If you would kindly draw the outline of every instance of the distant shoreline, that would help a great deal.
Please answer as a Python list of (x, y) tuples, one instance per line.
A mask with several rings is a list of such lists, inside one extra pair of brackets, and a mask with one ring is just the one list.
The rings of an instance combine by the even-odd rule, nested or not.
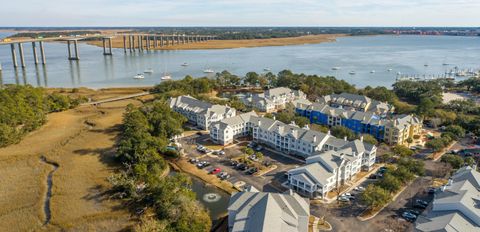
[[(155, 49), (152, 46), (151, 50), (189, 50), (208, 49), (223, 49), (246, 48), (256, 47), (279, 46), (297, 45), (308, 44), (315, 44), (329, 42), (336, 42), (336, 38), (350, 36), (346, 34), (322, 34), (320, 35), (313, 35), (294, 37), (278, 38), (262, 39), (228, 40), (213, 40), (204, 42), (200, 42), (187, 44), (172, 45), (161, 47), (159, 46)], [(123, 48), (123, 38), (119, 36), (112, 40), (112, 48)], [(90, 45), (98, 46), (102, 46), (102, 41), (87, 41), (86, 43)]]

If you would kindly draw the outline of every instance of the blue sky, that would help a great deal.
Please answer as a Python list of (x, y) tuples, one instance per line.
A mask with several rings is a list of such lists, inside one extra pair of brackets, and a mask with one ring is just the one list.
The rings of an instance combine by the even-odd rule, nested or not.
[(480, 26), (480, 0), (74, 0), (18, 0), (16, 1), (1, 1), (0, 6), (0, 26)]

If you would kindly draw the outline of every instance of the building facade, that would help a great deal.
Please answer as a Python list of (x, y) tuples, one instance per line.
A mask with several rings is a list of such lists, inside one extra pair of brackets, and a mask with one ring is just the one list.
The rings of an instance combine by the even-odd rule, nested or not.
[(253, 96), (243, 98), (242, 100), (246, 105), (256, 109), (263, 112), (274, 112), (285, 107), (287, 103), (292, 102), (296, 100), (302, 99), (306, 99), (306, 95), (302, 91), (298, 90), (292, 90), (288, 88), (282, 87), (278, 87), (280, 88), (275, 88), (264, 91), (264, 93), (256, 94), (251, 95)]
[(383, 141), (391, 145), (404, 144), (407, 138), (420, 134), (423, 121), (417, 117), (410, 115), (403, 115), (387, 116), (378, 114), (374, 112), (370, 112), (358, 111), (352, 108), (348, 109), (331, 106), (325, 103), (318, 103), (308, 104), (296, 103), (296, 113), (301, 116), (307, 117), (310, 121), (312, 123), (329, 126), (329, 127), (338, 126), (343, 126), (348, 128), (357, 134), (370, 134), (378, 140)]
[(309, 200), (301, 197), (293, 191), (289, 191), (285, 193), (272, 193), (260, 192), (253, 187), (249, 188), (241, 192), (234, 193), (230, 198), (228, 210), (228, 231), (233, 232), (308, 232), (309, 218), (310, 215)]
[(314, 198), (325, 198), (327, 193), (343, 185), (348, 181), (351, 181), (354, 176), (363, 170), (370, 170), (375, 162), (376, 156), (376, 146), (366, 143), (361, 140), (348, 141), (341, 147), (319, 152), (312, 156), (306, 159), (306, 165), (288, 171), (288, 184), (290, 188), (304, 195)]
[(222, 105), (214, 105), (207, 102), (201, 101), (194, 98), (190, 96), (186, 95), (187, 96), (181, 96), (174, 98), (169, 99), (169, 106), (175, 111), (185, 116), (191, 124), (195, 125), (199, 128), (205, 130), (210, 127), (211, 123), (220, 121), (226, 118), (230, 118), (236, 116), (236, 110), (230, 107)]
[(212, 123), (209, 130), (211, 139), (217, 144), (226, 145), (233, 143), (234, 139), (236, 138), (248, 136), (251, 132), (251, 125), (250, 118), (257, 115), (253, 110), (252, 112), (241, 114), (230, 118), (224, 119), (218, 122)]

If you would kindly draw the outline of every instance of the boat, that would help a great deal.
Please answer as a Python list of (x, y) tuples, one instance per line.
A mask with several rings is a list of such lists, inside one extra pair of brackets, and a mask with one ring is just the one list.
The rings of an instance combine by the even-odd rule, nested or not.
[(424, 64), (424, 67), (428, 67), (429, 65), (428, 64)]
[(263, 70), (267, 72), (270, 72), (272, 70), (269, 68), (264, 68)]
[(448, 63), (442, 63), (443, 66), (447, 66), (451, 64)]
[(142, 74), (138, 74), (133, 77), (135, 79), (144, 79), (144, 75)]
[(181, 64), (181, 66), (185, 67), (189, 65), (189, 64), (185, 62), (186, 63)]
[(161, 80), (169, 80), (173, 78), (169, 75), (170, 74), (165, 73), (164, 76), (161, 77)]
[(402, 73), (401, 72), (397, 72), (397, 75), (401, 75)]
[(388, 71), (389, 72), (393, 71), (394, 70), (390, 68), (386, 70)]
[(339, 67), (332, 67), (332, 70), (339, 70), (341, 68)]
[(212, 73), (216, 72), (212, 69), (208, 68), (202, 71), (205, 73)]
[(376, 71), (375, 70), (371, 70), (370, 73), (375, 73)]
[(149, 68), (149, 69), (144, 70), (144, 73), (152, 74), (154, 72), (153, 69)]
[(355, 75), (357, 73), (354, 71), (350, 71), (349, 74), (351, 75)]

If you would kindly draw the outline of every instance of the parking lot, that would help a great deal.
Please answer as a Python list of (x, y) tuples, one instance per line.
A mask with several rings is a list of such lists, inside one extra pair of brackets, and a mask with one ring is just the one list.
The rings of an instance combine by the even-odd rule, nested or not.
[[(256, 167), (266, 163), (270, 167), (263, 167), (267, 169), (277, 167), (264, 174), (258, 175), (261, 173), (249, 174), (248, 171), (254, 166), (252, 165), (240, 169), (233, 165), (231, 161), (244, 157), (244, 149), (249, 142), (238, 143), (228, 146), (224, 149), (220, 146), (213, 145), (207, 135), (194, 134), (190, 136), (179, 139), (179, 143), (181, 144), (188, 159), (197, 159), (190, 162), (196, 165), (200, 162), (208, 162), (208, 166), (202, 168), (207, 172), (218, 171), (217, 175), (223, 172), (228, 173), (229, 177), (225, 180), (239, 187), (253, 186), (261, 191), (270, 192), (282, 192), (287, 190), (281, 184), (287, 180), (285, 175), (287, 170), (300, 166), (303, 163), (298, 160), (268, 149), (260, 149), (264, 156), (261, 160), (254, 162)], [(207, 152), (198, 150), (199, 145), (209, 150)], [(219, 154), (214, 151), (223, 150), (224, 154)]]

